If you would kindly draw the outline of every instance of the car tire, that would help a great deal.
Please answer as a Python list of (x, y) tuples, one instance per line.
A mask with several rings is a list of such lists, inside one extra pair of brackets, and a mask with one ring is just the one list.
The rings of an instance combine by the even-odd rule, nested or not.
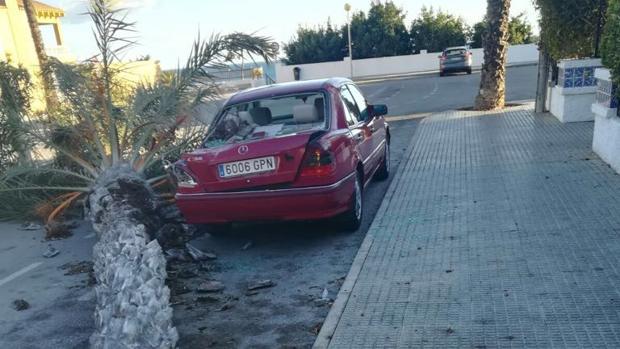
[(386, 143), (386, 147), (384, 149), (384, 154), (382, 162), (380, 166), (375, 175), (375, 179), (381, 181), (386, 180), (389, 176), (389, 170), (390, 154), (389, 143)]
[(445, 72), (441, 71), (440, 70), (439, 76), (441, 77), (445, 76)]
[(470, 67), (467, 71), (467, 74), (471, 75), (472, 74), (472, 70)]
[(346, 231), (353, 231), (357, 230), (360, 226), (362, 221), (363, 215), (363, 182), (361, 174), (358, 172), (356, 175), (356, 180), (354, 189), (352, 195), (350, 206), (349, 208), (340, 218), (341, 227)]

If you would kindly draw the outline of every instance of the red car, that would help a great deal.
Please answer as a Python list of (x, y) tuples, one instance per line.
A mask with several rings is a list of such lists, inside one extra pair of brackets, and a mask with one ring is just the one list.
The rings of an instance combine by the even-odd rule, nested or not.
[(339, 216), (346, 229), (356, 230), (362, 220), (363, 190), (373, 178), (384, 179), (389, 176), (389, 152), (390, 130), (383, 116), (388, 113), (386, 105), (368, 105), (357, 85), (348, 79), (333, 78), (272, 85), (242, 91), (230, 97), (214, 120), (209, 132), (200, 148), (184, 156), (171, 168), (177, 185), (176, 203), (189, 223), (210, 225), (212, 229), (228, 227), (232, 222), (250, 221), (312, 220)]

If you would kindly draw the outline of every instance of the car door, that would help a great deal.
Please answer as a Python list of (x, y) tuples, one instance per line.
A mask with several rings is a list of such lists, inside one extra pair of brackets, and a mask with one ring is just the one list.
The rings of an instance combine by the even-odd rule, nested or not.
[(362, 111), (368, 111), (365, 105), (361, 111), (349, 88), (345, 85), (340, 88), (341, 98), (345, 105), (345, 115), (353, 140), (356, 145), (362, 161), (364, 165), (364, 177), (367, 178), (372, 174), (373, 166), (368, 163), (371, 158), (371, 154), (373, 150), (373, 143), (372, 134), (369, 129), (368, 124), (362, 121)]
[(357, 105), (364, 120), (364, 128), (367, 132), (371, 149), (367, 162), (370, 168), (373, 169), (380, 164), (383, 154), (382, 149), (382, 142), (386, 137), (385, 125), (383, 117), (377, 117), (373, 115), (364, 96), (357, 86), (349, 83), (348, 87)]

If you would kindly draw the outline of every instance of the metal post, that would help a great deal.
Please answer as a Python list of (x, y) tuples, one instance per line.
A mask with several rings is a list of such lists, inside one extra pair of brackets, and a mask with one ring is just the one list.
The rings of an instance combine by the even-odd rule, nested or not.
[(538, 76), (537, 87), (535, 105), (535, 111), (538, 113), (546, 112), (546, 103), (548, 87), (550, 58), (543, 46), (539, 46), (539, 51)]
[(347, 21), (348, 41), (348, 47), (350, 63), (350, 78), (353, 79), (353, 59), (352, 52), (351, 31), (351, 26), (350, 15), (351, 5), (347, 3), (345, 5), (345, 10), (347, 13)]

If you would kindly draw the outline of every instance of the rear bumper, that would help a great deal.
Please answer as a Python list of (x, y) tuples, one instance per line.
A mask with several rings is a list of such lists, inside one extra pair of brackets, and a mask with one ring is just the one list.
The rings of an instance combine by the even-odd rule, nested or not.
[(460, 62), (456, 63), (446, 63), (440, 66), (440, 70), (445, 72), (448, 71), (466, 71), (472, 68), (472, 64), (467, 62)]
[(306, 220), (322, 219), (335, 216), (347, 210), (354, 189), (355, 177), (355, 171), (341, 180), (331, 185), (313, 187), (237, 192), (186, 194), (176, 194), (177, 205), (188, 222), (193, 224), (210, 223), (222, 223), (242, 221)]

